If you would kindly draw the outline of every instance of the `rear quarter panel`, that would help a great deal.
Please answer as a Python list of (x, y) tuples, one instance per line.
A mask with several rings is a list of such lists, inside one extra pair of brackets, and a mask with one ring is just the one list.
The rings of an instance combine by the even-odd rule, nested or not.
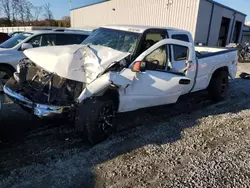
[(207, 88), (214, 72), (218, 69), (224, 67), (228, 67), (229, 75), (232, 79), (236, 77), (238, 60), (238, 55), (236, 50), (234, 51), (232, 51), (218, 55), (213, 56), (200, 59), (198, 59), (198, 72), (196, 82), (196, 84), (193, 90), (194, 91), (202, 90)]

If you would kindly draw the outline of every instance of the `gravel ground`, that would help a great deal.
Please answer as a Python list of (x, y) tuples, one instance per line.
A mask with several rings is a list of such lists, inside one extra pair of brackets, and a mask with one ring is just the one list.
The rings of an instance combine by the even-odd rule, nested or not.
[[(231, 82), (230, 93), (226, 101), (215, 104), (208, 100), (206, 93), (201, 92), (188, 97), (183, 97), (178, 104), (164, 107), (160, 107), (137, 111), (132, 113), (121, 114), (116, 120), (119, 127), (119, 132), (107, 140), (93, 147), (82, 141), (81, 137), (72, 128), (57, 120), (38, 120), (31, 117), (13, 104), (6, 102), (1, 115), (0, 132), (0, 188), (19, 187), (113, 187), (233, 187), (250, 187), (250, 81), (238, 78)], [(239, 72), (244, 71), (250, 73), (250, 64), (239, 64)]]

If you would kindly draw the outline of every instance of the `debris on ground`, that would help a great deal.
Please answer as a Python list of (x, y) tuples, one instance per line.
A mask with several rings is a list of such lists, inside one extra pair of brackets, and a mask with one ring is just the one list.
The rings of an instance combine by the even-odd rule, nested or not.
[(240, 75), (241, 78), (244, 79), (250, 79), (250, 74), (242, 72)]

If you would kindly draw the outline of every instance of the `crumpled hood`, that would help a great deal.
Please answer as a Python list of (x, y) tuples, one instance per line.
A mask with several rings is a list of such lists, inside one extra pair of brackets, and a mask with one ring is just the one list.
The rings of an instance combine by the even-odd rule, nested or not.
[(129, 55), (129, 53), (121, 52), (107, 47), (91, 45), (90, 46), (84, 45), (70, 45), (66, 46), (62, 46), (44, 47), (25, 50), (24, 53), (29, 59), (39, 66), (48, 71), (56, 74), (62, 77), (69, 79), (86, 83), (92, 82), (98, 75), (102, 73), (113, 64), (120, 61)]

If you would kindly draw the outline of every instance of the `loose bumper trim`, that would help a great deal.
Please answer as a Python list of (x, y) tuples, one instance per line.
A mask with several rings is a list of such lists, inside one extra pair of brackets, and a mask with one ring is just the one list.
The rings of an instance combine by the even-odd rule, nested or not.
[(4, 86), (4, 93), (10, 97), (14, 102), (24, 107), (28, 108), (32, 110), (33, 114), (41, 118), (42, 117), (48, 117), (61, 114), (67, 110), (71, 109), (70, 108), (69, 106), (60, 106), (46, 105), (42, 104), (34, 103), (30, 100), (23, 96), (19, 94)]

